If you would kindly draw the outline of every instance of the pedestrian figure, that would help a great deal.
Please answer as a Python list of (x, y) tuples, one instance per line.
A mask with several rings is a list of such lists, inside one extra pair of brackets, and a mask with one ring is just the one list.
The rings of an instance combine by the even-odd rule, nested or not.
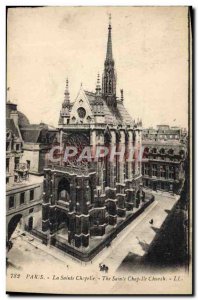
[(148, 222), (152, 225), (154, 221), (152, 220), (154, 219), (152, 219)]
[(103, 272), (108, 273), (108, 268), (109, 270), (108, 266), (104, 265), (106, 264), (101, 265), (103, 264), (99, 264), (100, 271), (105, 271)]
[(103, 265), (100, 263), (99, 265), (100, 271), (104, 271), (104, 265)]
[(107, 272), (108, 274), (108, 266), (105, 266), (104, 270), (106, 274)]

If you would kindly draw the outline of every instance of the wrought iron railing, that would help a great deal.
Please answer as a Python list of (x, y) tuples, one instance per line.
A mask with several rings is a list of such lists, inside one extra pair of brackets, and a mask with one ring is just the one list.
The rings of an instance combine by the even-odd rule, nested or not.
[(30, 232), (31, 234), (40, 239), (44, 242), (43, 243), (47, 245), (47, 235), (44, 233), (36, 229), (32, 229)]

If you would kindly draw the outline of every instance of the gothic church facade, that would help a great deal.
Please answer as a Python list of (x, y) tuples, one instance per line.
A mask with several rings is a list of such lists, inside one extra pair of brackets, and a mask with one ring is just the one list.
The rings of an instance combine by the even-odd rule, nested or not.
[[(112, 162), (106, 157), (102, 157), (97, 161), (87, 161), (79, 162), (75, 158), (67, 163), (62, 159), (57, 163), (49, 163), (44, 170), (44, 189), (42, 209), (42, 232), (46, 237), (46, 243), (50, 243), (67, 252), (78, 257), (87, 254), (100, 244), (106, 237), (115, 231), (118, 226), (142, 207), (145, 201), (145, 194), (142, 188), (142, 165), (140, 160), (131, 161), (121, 160), (117, 156)], [(124, 145), (126, 153), (131, 146), (140, 150), (142, 143), (142, 125), (140, 121), (136, 122), (132, 119), (124, 105), (123, 89), (121, 92), (121, 98), (117, 97), (116, 88), (116, 75), (112, 47), (112, 27), (109, 23), (106, 56), (102, 81), (102, 89), (100, 85), (100, 80), (98, 75), (95, 93), (84, 90), (82, 85), (75, 101), (70, 100), (69, 88), (67, 79), (64, 99), (60, 113), (58, 129), (58, 142), (64, 148), (69, 145), (74, 146), (80, 149), (89, 146), (93, 149), (99, 145), (119, 149)]]

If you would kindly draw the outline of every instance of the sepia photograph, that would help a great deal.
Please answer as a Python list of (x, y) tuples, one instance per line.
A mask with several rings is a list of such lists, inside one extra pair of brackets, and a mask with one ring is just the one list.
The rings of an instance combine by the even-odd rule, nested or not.
[(6, 8), (6, 202), (6, 293), (26, 293), (68, 295), (192, 295), (193, 270), (192, 243), (193, 204), (192, 187), (192, 8), (186, 6), (43, 6), (15, 6)]

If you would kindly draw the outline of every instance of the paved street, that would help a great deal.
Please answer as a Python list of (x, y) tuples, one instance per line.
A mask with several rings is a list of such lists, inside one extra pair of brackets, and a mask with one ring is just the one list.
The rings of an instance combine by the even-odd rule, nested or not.
[[(113, 241), (110, 253), (105, 256), (105, 253), (103, 254), (105, 258), (104, 257), (103, 263), (110, 267), (110, 271), (112, 272), (116, 271), (119, 266), (128, 253), (131, 252), (139, 256), (143, 256), (147, 251), (157, 232), (161, 227), (169, 212), (177, 201), (173, 198), (156, 194), (155, 197), (155, 202), (140, 216), (132, 223), (119, 235), (117, 239)], [(152, 225), (149, 222), (152, 218), (154, 221)], [(96, 259), (98, 262), (102, 257)]]

